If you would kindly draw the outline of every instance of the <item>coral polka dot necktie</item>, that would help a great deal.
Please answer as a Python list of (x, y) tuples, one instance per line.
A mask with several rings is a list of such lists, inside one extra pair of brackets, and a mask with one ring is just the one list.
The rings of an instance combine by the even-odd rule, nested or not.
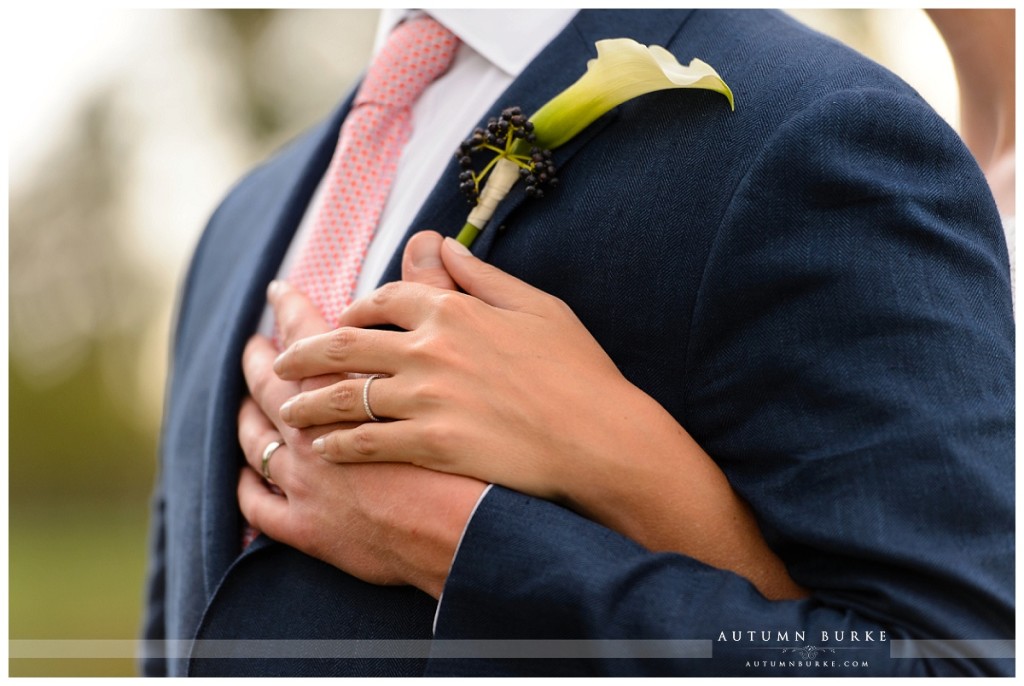
[[(288, 279), (297, 288), (307, 294), (333, 327), (344, 308), (352, 301), (360, 271), (390, 189), (403, 147), (411, 132), (412, 106), (429, 84), (446, 71), (454, 58), (459, 42), (453, 34), (429, 16), (423, 15), (404, 22), (394, 29), (370, 66), (340, 132), (338, 143), (326, 174), (324, 198), (316, 214), (313, 229)], [(242, 536), (242, 547), (247, 547), (259, 533), (246, 523)]]
[(337, 147), (327, 172), (324, 199), (317, 212), (312, 233), (288, 279), (294, 286), (307, 294), (320, 309), (329, 324), (336, 324), (342, 311), (354, 298), (358, 276), (387, 198), (403, 148), (411, 132), (412, 106), (429, 84), (446, 71), (454, 58), (459, 42), (453, 34), (429, 16), (423, 15), (397, 25), (373, 61), (357, 94), (351, 111), (342, 126)]

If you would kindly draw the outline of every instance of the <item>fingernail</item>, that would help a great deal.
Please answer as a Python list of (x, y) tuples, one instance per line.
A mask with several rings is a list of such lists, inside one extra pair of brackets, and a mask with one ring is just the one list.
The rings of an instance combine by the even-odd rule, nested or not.
[(468, 248), (454, 239), (449, 237), (447, 237), (444, 242), (454, 254), (462, 256), (471, 256), (472, 254)]
[(411, 256), (412, 266), (418, 269), (435, 269), (444, 268), (438, 251), (435, 247), (436, 243), (424, 240), (417, 240), (412, 242), (411, 247)]
[(279, 408), (279, 412), (281, 419), (287, 422), (291, 420), (291, 416), (294, 404), (294, 399), (289, 399)]
[(276, 357), (272, 366), (274, 372), (280, 374), (283, 365), (283, 361), (287, 353), (283, 352)]
[(323, 437), (319, 437), (313, 441), (312, 446), (313, 450), (320, 454), (325, 454), (326, 448), (325, 441)]
[(277, 280), (272, 280), (268, 286), (267, 291), (267, 297), (272, 303), (279, 297), (281, 289), (281, 282)]

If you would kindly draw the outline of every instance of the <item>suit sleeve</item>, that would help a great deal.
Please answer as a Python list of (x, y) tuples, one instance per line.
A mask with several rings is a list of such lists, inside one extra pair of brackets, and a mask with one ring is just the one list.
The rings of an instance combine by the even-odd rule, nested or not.
[[(1013, 327), (1006, 246), (985, 180), (954, 133), (914, 95), (864, 89), (831, 94), (798, 112), (773, 131), (733, 194), (707, 260), (686, 349), (686, 409), (677, 417), (723, 469), (733, 486), (752, 505), (767, 540), (811, 597), (797, 601), (767, 601), (744, 579), (682, 555), (652, 552), (557, 505), (496, 487), (479, 506), (448, 578), (436, 638), (540, 639), (683, 639), (711, 641), (712, 657), (665, 660), (614, 658), (584, 661), (566, 671), (603, 674), (810, 675), (1013, 674), (1013, 659), (895, 657), (894, 641), (923, 639), (976, 641), (1014, 638)], [(800, 638), (811, 653), (783, 652)], [(528, 661), (519, 660), (508, 669), (522, 673)], [(552, 662), (528, 668), (555, 672)], [(815, 659), (832, 667), (808, 667)]]
[(148, 677), (167, 676), (167, 661), (153, 643), (167, 639), (165, 626), (166, 610), (165, 588), (166, 584), (166, 552), (165, 543), (166, 537), (164, 497), (160, 479), (152, 497), (150, 521), (148, 567), (146, 572), (145, 608), (142, 631), (143, 642), (139, 652), (138, 667), (141, 674)]

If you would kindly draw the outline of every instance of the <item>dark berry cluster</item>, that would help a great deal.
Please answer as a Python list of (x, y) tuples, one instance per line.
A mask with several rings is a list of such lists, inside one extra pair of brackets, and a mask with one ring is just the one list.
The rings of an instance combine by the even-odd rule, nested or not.
[[(461, 170), (459, 175), (460, 189), (467, 197), (470, 203), (476, 203), (484, 179), (499, 158), (512, 159), (520, 168), (520, 175), (526, 185), (526, 193), (531, 197), (544, 197), (544, 187), (554, 187), (558, 182), (551, 152), (534, 146), (529, 148), (529, 154), (516, 154), (521, 150), (525, 151), (526, 145), (536, 142), (533, 123), (526, 118), (519, 107), (511, 107), (502, 111), (498, 118), (490, 118), (485, 128), (476, 128), (469, 138), (461, 143), (456, 154)], [(489, 151), (497, 155), (478, 173), (473, 171), (473, 152)]]
[(519, 173), (525, 184), (525, 191), (528, 196), (540, 198), (544, 196), (544, 187), (554, 187), (559, 183), (556, 174), (557, 169), (552, 160), (552, 154), (550, 150), (532, 147), (530, 156), (531, 164), (529, 168), (520, 168)]

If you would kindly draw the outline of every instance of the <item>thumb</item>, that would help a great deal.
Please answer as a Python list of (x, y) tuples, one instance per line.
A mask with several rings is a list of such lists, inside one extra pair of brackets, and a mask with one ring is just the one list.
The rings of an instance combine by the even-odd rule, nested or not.
[(445, 268), (440, 255), (443, 238), (439, 233), (431, 231), (422, 231), (411, 237), (406, 246), (402, 261), (402, 280), (423, 284), (447, 290), (456, 290), (455, 284)]
[(286, 349), (299, 339), (325, 332), (331, 328), (324, 320), (322, 314), (307, 296), (286, 281), (276, 280), (270, 283), (267, 290), (267, 298), (272, 307), (278, 329), (276, 337), (281, 349)]
[[(332, 328), (325, 321), (319, 310), (306, 295), (285, 281), (273, 281), (268, 288), (268, 299), (273, 308), (277, 325), (274, 338), (277, 346), (280, 350), (286, 349), (300, 339), (324, 333)], [(301, 390), (306, 391), (328, 385), (342, 378), (336, 375), (322, 375), (301, 380)]]
[(494, 307), (513, 311), (532, 312), (538, 309), (539, 302), (551, 298), (548, 294), (477, 258), (462, 244), (451, 238), (445, 238), (443, 244), (441, 255), (444, 264), (455, 283), (467, 293)]

